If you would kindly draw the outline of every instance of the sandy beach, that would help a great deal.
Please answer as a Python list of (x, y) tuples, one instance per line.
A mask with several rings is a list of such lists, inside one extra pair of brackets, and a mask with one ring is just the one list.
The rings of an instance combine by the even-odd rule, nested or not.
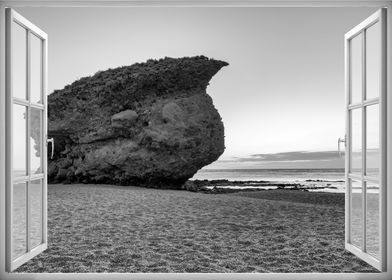
[(48, 233), (49, 243), (46, 251), (19, 268), (16, 272), (220, 272), (377, 272), (374, 269), (344, 249), (344, 194), (323, 193), (279, 190), (244, 192), (229, 194), (209, 194), (172, 190), (165, 190), (105, 185), (48, 185)]

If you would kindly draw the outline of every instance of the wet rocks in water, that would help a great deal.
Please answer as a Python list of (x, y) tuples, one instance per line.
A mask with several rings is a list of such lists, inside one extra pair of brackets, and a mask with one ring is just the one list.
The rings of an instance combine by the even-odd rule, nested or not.
[(49, 161), (49, 182), (63, 182), (104, 183), (128, 185), (141, 185), (153, 187), (179, 187), (202, 167), (215, 161), (224, 152), (224, 127), (220, 116), (206, 90), (209, 80), (228, 63), (200, 56), (176, 59), (170, 58), (149, 61), (99, 72), (92, 76), (80, 79), (60, 90), (53, 92), (48, 98), (48, 107), (49, 137), (54, 137), (56, 145), (54, 158)]

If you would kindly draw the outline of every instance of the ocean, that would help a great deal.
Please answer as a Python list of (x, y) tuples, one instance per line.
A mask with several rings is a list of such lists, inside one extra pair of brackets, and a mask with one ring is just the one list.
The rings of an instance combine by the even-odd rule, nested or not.
[[(213, 180), (226, 179), (230, 181), (269, 181), (287, 183), (299, 183), (306, 186), (318, 188), (317, 191), (332, 192), (338, 192), (340, 193), (345, 192), (345, 174), (344, 169), (201, 169), (193, 176), (192, 180)], [(234, 184), (231, 188), (236, 188)]]

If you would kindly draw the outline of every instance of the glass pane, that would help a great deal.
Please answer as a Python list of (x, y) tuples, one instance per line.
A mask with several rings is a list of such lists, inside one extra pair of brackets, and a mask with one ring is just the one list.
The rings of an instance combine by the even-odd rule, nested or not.
[(362, 171), (362, 109), (356, 109), (351, 111), (351, 165), (350, 172), (353, 173), (361, 173)]
[(366, 126), (367, 124), (366, 133), (367, 140), (366, 143), (366, 176), (378, 177), (379, 175), (380, 152), (379, 149), (380, 134), (379, 125), (379, 104), (375, 105), (369, 106), (366, 109)]
[(380, 220), (379, 193), (379, 185), (371, 182), (367, 182), (367, 190), (366, 194), (367, 198), (366, 219), (366, 251), (378, 259), (380, 259), (380, 241), (379, 237), (380, 229)]
[(42, 183), (42, 179), (31, 181), (29, 186), (30, 190), (29, 194), (31, 203), (31, 231), (30, 235), (31, 239), (31, 244), (32, 248), (33, 248), (41, 244), (42, 240)]
[(350, 179), (351, 189), (350, 187), (351, 195), (351, 243), (359, 248), (363, 247), (362, 246), (363, 235), (363, 206), (362, 187), (361, 182)]
[(42, 42), (39, 38), (32, 34), (31, 33), (30, 50), (31, 61), (30, 68), (30, 96), (31, 102), (42, 103), (41, 93), (42, 91), (42, 82), (41, 84), (42, 78)]
[(27, 75), (26, 77), (27, 63), (27, 53), (26, 55), (27, 45), (26, 37), (27, 32), (26, 29), (17, 24), (13, 21), (12, 28), (12, 78), (13, 96), (23, 99), (27, 99), (26, 85)]
[(380, 23), (378, 22), (366, 30), (366, 95), (367, 99), (375, 98), (379, 96), (380, 88), (380, 72), (381, 66), (380, 53), (381, 49), (380, 35), (381, 30), (380, 29)]
[(26, 237), (26, 220), (27, 222), (26, 215), (26, 183), (13, 184), (13, 217), (12, 219), (13, 223), (12, 234), (13, 242), (12, 259), (15, 259), (25, 253), (27, 248)]
[(350, 58), (351, 80), (350, 87), (351, 89), (351, 103), (356, 103), (361, 102), (362, 98), (362, 33), (351, 39), (350, 47)]
[(12, 141), (13, 149), (13, 173), (14, 177), (22, 176), (27, 175), (26, 162), (26, 145), (27, 147), (26, 140), (26, 124), (27, 110), (25, 106), (15, 105), (14, 103), (13, 108), (13, 143)]
[(31, 174), (42, 173), (41, 162), (41, 155), (42, 121), (42, 111), (38, 109), (31, 108), (30, 119), (31, 119), (30, 126), (30, 160)]

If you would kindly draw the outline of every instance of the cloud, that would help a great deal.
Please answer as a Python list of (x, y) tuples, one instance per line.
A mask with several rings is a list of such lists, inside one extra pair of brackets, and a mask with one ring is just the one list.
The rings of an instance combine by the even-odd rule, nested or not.
[(273, 169), (310, 168), (344, 168), (344, 152), (340, 157), (337, 151), (319, 151), (315, 152), (305, 151), (296, 151), (292, 152), (287, 152), (268, 154), (254, 154), (243, 157), (238, 157), (222, 158), (205, 168), (207, 169)]
[[(345, 167), (345, 156), (343, 151), (340, 157), (337, 151), (318, 151), (314, 152), (308, 151), (295, 151), (291, 152), (287, 152), (266, 154), (254, 154), (242, 157), (223, 157), (208, 166), (204, 167), (204, 169), (317, 169), (321, 168), (332, 169), (338, 168), (341, 169)], [(377, 168), (379, 163), (379, 153), (377, 149), (369, 149), (367, 152), (367, 163), (369, 168)], [(353, 153), (352, 157), (356, 162), (361, 161), (361, 153)]]
[(268, 161), (303, 161), (326, 160), (339, 159), (342, 157), (335, 151), (320, 151), (316, 152), (302, 151), (297, 151), (295, 152), (289, 152), (270, 154), (254, 154), (249, 157), (245, 158), (238, 158), (238, 161), (253, 161), (257, 162)]

